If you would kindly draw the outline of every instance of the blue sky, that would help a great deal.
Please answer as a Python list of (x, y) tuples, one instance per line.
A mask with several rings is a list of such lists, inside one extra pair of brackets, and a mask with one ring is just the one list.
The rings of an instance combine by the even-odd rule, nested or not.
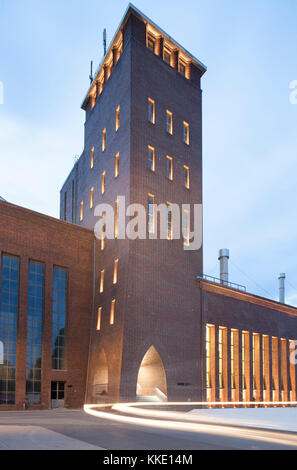
[[(296, 191), (297, 169), (297, 105), (290, 104), (290, 82), (297, 79), (297, 53), (296, 0), (162, 0), (134, 0), (134, 4), (209, 67), (203, 79), (204, 248), (204, 272), (218, 277), (217, 249), (226, 247), (231, 251), (230, 280), (246, 285), (250, 292), (278, 299), (278, 273), (287, 272), (287, 301), (297, 306), (297, 202)], [(9, 201), (58, 218), (59, 190), (74, 162), (74, 157), (82, 152), (84, 112), (79, 108), (88, 87), (89, 63), (92, 58), (96, 68), (102, 57), (102, 31), (105, 26), (110, 41), (129, 2), (117, 0), (0, 0), (0, 79), (4, 87), (4, 104), (0, 105), (0, 194)]]

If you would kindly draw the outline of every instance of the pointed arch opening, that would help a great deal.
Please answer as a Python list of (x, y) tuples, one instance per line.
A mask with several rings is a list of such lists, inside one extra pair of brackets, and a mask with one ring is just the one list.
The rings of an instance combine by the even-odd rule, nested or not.
[(104, 349), (101, 350), (97, 358), (96, 370), (95, 371), (93, 383), (93, 398), (95, 404), (103, 400), (108, 394), (108, 368), (106, 355)]
[(136, 394), (138, 398), (144, 397), (157, 400), (167, 401), (167, 383), (165, 369), (161, 358), (156, 348), (152, 345), (148, 350), (144, 356), (141, 363), (138, 374)]

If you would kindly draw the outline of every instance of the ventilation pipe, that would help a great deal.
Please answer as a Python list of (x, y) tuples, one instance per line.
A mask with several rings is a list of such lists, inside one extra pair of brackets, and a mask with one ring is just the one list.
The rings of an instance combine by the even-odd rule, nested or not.
[(286, 275), (285, 273), (281, 273), (279, 276), (279, 302), (284, 304), (285, 302), (285, 283)]
[(219, 258), (218, 258), (220, 262), (220, 279), (222, 284), (228, 284), (229, 275), (228, 270), (229, 250), (230, 249), (221, 249), (219, 252)]

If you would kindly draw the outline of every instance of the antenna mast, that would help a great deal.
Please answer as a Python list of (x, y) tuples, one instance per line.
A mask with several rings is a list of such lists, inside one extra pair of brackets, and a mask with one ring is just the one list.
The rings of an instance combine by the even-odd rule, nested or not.
[(106, 30), (104, 27), (103, 36), (103, 43), (104, 53), (104, 57), (106, 54)]

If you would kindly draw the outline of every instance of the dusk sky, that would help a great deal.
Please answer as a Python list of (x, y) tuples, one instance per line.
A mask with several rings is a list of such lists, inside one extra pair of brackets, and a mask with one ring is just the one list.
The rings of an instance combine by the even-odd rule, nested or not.
[[(162, 0), (135, 0), (134, 5), (204, 63), (209, 68), (202, 81), (203, 96), (204, 240), (204, 273), (219, 277), (218, 248), (230, 248), (230, 280), (245, 285), (248, 291), (274, 299), (278, 299), (278, 273), (287, 272), (287, 302), (297, 306), (297, 106), (290, 102), (290, 83), (297, 78), (297, 0)], [(89, 67), (92, 59), (96, 68), (103, 56), (102, 32), (105, 27), (109, 43), (129, 3), (122, 0), (0, 0), (0, 77), (4, 90), (4, 103), (0, 105), (0, 195), (8, 201), (59, 218), (59, 191), (74, 163), (75, 155), (80, 155), (83, 149), (84, 112), (79, 108), (89, 85)]]

